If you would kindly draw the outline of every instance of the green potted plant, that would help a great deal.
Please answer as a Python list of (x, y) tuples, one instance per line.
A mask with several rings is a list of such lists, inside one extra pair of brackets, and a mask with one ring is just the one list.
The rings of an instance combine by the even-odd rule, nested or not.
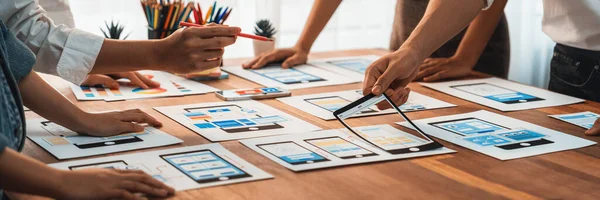
[[(100, 28), (105, 37), (105, 38), (116, 39), (118, 40), (121, 39), (121, 36), (125, 27), (118, 22), (112, 21), (111, 21), (110, 25), (105, 21), (106, 30), (102, 28)], [(122, 38), (122, 40), (125, 40), (129, 35), (129, 33)]]
[(275, 40), (274, 36), (277, 32), (275, 28), (270, 21), (266, 19), (262, 19), (262, 20), (257, 21), (255, 26), (254, 29), (254, 34), (260, 36), (266, 37), (271, 39), (271, 41), (267, 41), (253, 40), (254, 52), (255, 56), (257, 56), (265, 52), (271, 51), (274, 50), (275, 46)]

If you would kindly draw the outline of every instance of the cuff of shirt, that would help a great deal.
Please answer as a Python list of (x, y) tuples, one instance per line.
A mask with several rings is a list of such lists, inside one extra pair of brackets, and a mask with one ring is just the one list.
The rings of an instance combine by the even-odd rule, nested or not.
[(57, 72), (59, 76), (77, 85), (81, 84), (92, 69), (102, 46), (104, 38), (81, 30), (74, 29), (69, 36), (66, 43), (57, 65)]
[(486, 10), (493, 4), (494, 0), (484, 0), (484, 2), (485, 4), (483, 9), (481, 10)]

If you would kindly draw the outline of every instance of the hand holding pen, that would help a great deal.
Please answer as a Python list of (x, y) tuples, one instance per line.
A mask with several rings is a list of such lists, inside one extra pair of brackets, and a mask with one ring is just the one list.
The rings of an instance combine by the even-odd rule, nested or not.
[(155, 41), (160, 45), (156, 45), (159, 57), (157, 62), (163, 70), (175, 73), (189, 73), (211, 69), (219, 66), (221, 62), (225, 47), (235, 43), (237, 36), (241, 31), (241, 28), (213, 24), (209, 24), (200, 28), (196, 27), (192, 27), (178, 30), (168, 37), (164, 39)]

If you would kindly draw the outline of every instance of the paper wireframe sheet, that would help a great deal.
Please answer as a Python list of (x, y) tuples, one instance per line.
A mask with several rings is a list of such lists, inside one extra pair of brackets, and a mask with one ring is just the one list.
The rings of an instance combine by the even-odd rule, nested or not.
[(123, 81), (119, 80), (120, 86), (118, 89), (112, 89), (101, 86), (78, 86), (70, 83), (71, 89), (78, 100), (98, 100), (113, 101), (133, 99), (179, 96), (201, 94), (217, 91), (217, 89), (195, 81), (190, 80), (165, 72), (157, 71), (143, 70), (138, 72), (155, 81), (160, 83), (160, 87), (156, 88), (143, 89), (139, 87), (130, 85), (127, 81)]
[(106, 137), (96, 137), (80, 135), (64, 127), (42, 118), (27, 120), (27, 137), (60, 160), (65, 159), (78, 158), (113, 153), (134, 150), (171, 145), (184, 142), (173, 136), (152, 127), (146, 127), (143, 132), (130, 133)]
[[(310, 114), (325, 120), (331, 120), (335, 119), (333, 112), (338, 109), (364, 96), (360, 90), (347, 90), (347, 91), (313, 94), (280, 98), (277, 98), (277, 100)], [(437, 109), (441, 108), (454, 107), (455, 105), (429, 97), (413, 91), (411, 91), (408, 101), (403, 105), (399, 107), (403, 112), (407, 112), (423, 110)], [(374, 106), (365, 111), (352, 117), (370, 116), (383, 114), (398, 113), (393, 109), (381, 110)]]
[(434, 83), (419, 83), (422, 85), (447, 94), (502, 111), (510, 111), (523, 110), (579, 103), (585, 100), (576, 98), (542, 89), (498, 78), (485, 78), (483, 79), (464, 80)]
[(268, 179), (273, 178), (273, 176), (256, 167), (222, 147), (219, 143), (184, 147), (114, 156), (50, 164), (50, 166), (60, 169), (69, 170), (79, 170), (89, 168), (101, 168), (141, 170), (179, 191), (252, 181)]
[(375, 61), (380, 58), (380, 56), (374, 55), (364, 55), (362, 56), (336, 57), (323, 59), (309, 60), (308, 63), (323, 69), (333, 72), (337, 74), (342, 74), (347, 77), (357, 82), (362, 82), (364, 79), (364, 75), (367, 68)]
[[(430, 135), (458, 145), (487, 155), (502, 160), (506, 160), (526, 157), (567, 150), (585, 147), (596, 144), (596, 142), (591, 141), (543, 127), (523, 121), (501, 115), (492, 112), (480, 110), (475, 112), (416, 120), (412, 121), (422, 130)], [(408, 127), (403, 123), (398, 124)]]
[(269, 65), (259, 69), (244, 69), (240, 66), (231, 66), (223, 67), (224, 70), (243, 78), (268, 87), (279, 87), (287, 89), (297, 89), (315, 87), (337, 85), (358, 82), (347, 78), (342, 74), (338, 74), (307, 64), (303, 65), (299, 65), (292, 68), (285, 69), (278, 65)]
[(248, 100), (246, 101), (224, 102), (215, 102), (174, 106), (160, 107), (155, 107), (154, 109), (195, 132), (214, 142), (218, 141), (235, 140), (247, 138), (286, 134), (299, 133), (320, 130), (320, 128), (293, 116), (264, 104), (257, 101)]
[[(426, 151), (404, 154), (398, 154), (394, 155), (370, 145), (359, 138), (351, 134), (345, 129), (333, 129), (308, 133), (289, 135), (285, 135), (241, 140), (240, 142), (251, 149), (281, 165), (293, 171), (300, 171), (332, 167), (364, 163), (411, 158), (451, 153), (456, 152), (445, 147), (437, 149)], [(402, 132), (389, 125), (373, 125), (375, 126), (359, 127), (378, 132), (378, 137), (391, 139), (402, 138), (399, 142), (414, 142), (411, 135)]]
[(562, 121), (587, 129), (591, 129), (595, 122), (600, 116), (600, 115), (592, 112), (587, 111), (585, 112), (581, 112), (568, 114), (556, 115), (549, 115), (550, 117), (555, 118)]

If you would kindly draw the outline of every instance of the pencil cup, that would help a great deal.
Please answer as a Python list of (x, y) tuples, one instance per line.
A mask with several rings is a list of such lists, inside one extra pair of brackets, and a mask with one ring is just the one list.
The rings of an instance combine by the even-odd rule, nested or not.
[(262, 53), (269, 52), (275, 49), (275, 42), (274, 37), (272, 41), (267, 41), (253, 40), (254, 52), (255, 56), (258, 56), (262, 54)]
[(167, 37), (171, 34), (177, 30), (169, 30), (157, 29), (153, 29), (149, 27), (148, 30), (148, 39), (162, 39)]

